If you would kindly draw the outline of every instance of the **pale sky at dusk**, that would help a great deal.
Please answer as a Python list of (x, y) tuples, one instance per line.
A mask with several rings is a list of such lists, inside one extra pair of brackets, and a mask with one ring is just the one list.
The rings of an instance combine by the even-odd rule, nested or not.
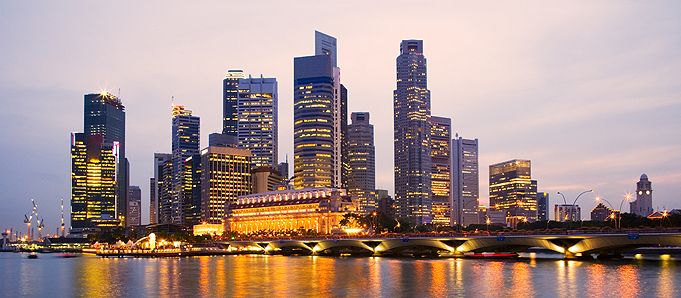
[(142, 187), (143, 225), (149, 222), (149, 179), (153, 174), (153, 152), (171, 152), (171, 97), (201, 118), (201, 148), (208, 145), (208, 134), (222, 130), (222, 80), (228, 69), (241, 69), (248, 74), (277, 78), (279, 87), (279, 161), (283, 161), (287, 152), (293, 165), (293, 57), (314, 55), (314, 29), (337, 38), (341, 81), (348, 89), (349, 111), (370, 111), (376, 137), (376, 186), (393, 193), (393, 93), (401, 39), (422, 39), (428, 64), (428, 87), (431, 91), (432, 115), (452, 118), (452, 128), (465, 138), (479, 138), (480, 194), (483, 205), (488, 203), (488, 165), (516, 158), (532, 160), (532, 179), (538, 180), (538, 191), (550, 192), (550, 207), (563, 202), (558, 190), (571, 201), (583, 190), (596, 190), (578, 199), (586, 220), (599, 195), (618, 207), (626, 192), (633, 193), (640, 175), (646, 173), (652, 182), (654, 210), (681, 208), (681, 4), (677, 1), (472, 2), (468, 1), (296, 1), (262, 1), (170, 3), (166, 1), (64, 2), (0, 1), (0, 100), (4, 112), (0, 120), (0, 228), (24, 231), (23, 215), (31, 211), (31, 197), (37, 201), (40, 216), (45, 218), (44, 234), (54, 234), (60, 223), (60, 198), (64, 198), (67, 211), (70, 197), (70, 132), (83, 132), (83, 95), (105, 89), (121, 98), (127, 113), (126, 150), (131, 166), (130, 184)]

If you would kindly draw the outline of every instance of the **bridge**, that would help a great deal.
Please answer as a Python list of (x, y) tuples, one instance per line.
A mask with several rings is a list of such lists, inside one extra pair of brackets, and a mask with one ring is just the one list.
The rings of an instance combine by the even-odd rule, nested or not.
[(673, 233), (649, 231), (639, 232), (617, 233), (607, 234), (581, 234), (570, 231), (557, 235), (528, 235), (509, 233), (499, 233), (495, 235), (459, 235), (453, 236), (421, 235), (374, 237), (326, 237), (295, 239), (261, 239), (222, 241), (221, 244), (235, 250), (260, 250), (267, 254), (292, 254), (337, 255), (343, 253), (374, 256), (404, 254), (438, 256), (444, 254), (463, 257), (470, 254), (517, 252), (533, 247), (545, 248), (565, 255), (566, 259), (579, 258), (590, 258), (594, 255), (601, 257), (620, 257), (622, 252), (641, 247), (660, 246), (681, 246), (681, 233), (677, 231)]

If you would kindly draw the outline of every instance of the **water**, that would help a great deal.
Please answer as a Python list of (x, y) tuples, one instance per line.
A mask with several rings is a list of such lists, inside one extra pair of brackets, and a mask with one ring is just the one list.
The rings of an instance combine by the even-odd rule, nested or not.
[(526, 259), (500, 260), (384, 258), (352, 258), (297, 256), (272, 256), (254, 255), (148, 259), (84, 257), (72, 258), (60, 258), (55, 254), (40, 254), (38, 259), (28, 259), (26, 253), (0, 253), (0, 296), (11, 297), (614, 297), (680, 297), (681, 293), (674, 285), (681, 284), (681, 262), (670, 260), (651, 261), (639, 260), (609, 261), (570, 261), (559, 259)]

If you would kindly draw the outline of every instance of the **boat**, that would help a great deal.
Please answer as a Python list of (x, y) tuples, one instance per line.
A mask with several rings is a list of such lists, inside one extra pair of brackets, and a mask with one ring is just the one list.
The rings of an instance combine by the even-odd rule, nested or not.
[(32, 253), (28, 255), (28, 258), (31, 259), (37, 259), (38, 257), (38, 255), (34, 253)]

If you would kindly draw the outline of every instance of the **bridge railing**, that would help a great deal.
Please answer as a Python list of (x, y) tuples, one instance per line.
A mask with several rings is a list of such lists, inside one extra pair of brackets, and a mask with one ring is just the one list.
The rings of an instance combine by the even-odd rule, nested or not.
[(347, 239), (358, 240), (414, 238), (456, 238), (461, 237), (465, 238), (472, 237), (509, 236), (526, 236), (530, 235), (543, 236), (590, 235), (615, 234), (639, 234), (662, 233), (681, 233), (681, 228), (657, 228), (653, 229), (601, 229), (561, 230), (529, 230), (499, 231), (455, 232), (431, 232), (409, 233), (386, 233), (374, 235), (326, 235), (304, 236), (289, 236), (291, 237), (274, 236), (240, 237), (231, 241), (293, 241), (338, 240)]

